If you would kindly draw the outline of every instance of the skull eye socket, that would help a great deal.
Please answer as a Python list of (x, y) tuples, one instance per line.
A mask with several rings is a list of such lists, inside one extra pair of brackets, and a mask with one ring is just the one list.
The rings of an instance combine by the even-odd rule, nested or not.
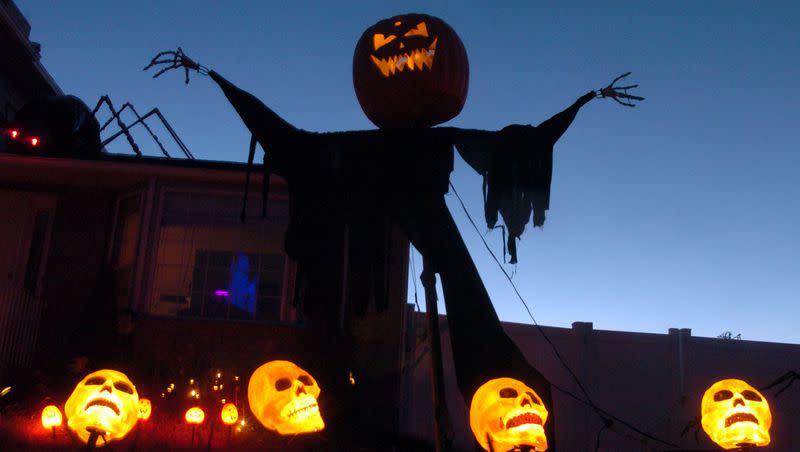
[(537, 396), (531, 392), (526, 392), (526, 393), (530, 398), (534, 404), (541, 405), (541, 404)]
[(717, 401), (721, 401), (729, 399), (733, 397), (733, 393), (731, 391), (727, 390), (723, 390), (716, 392), (714, 395), (714, 400)]
[(314, 384), (313, 380), (307, 375), (302, 375), (298, 377), (298, 381), (307, 386), (313, 386)]
[(742, 395), (746, 400), (759, 402), (763, 400), (762, 399), (756, 392), (750, 390), (746, 390), (741, 393)]
[(504, 388), (499, 391), (499, 396), (502, 398), (515, 398), (518, 396), (518, 392), (515, 389), (511, 388)]
[(287, 378), (279, 378), (275, 383), (275, 389), (278, 391), (283, 391), (289, 389), (292, 385), (291, 381)]
[(120, 391), (124, 392), (128, 394), (133, 394), (133, 388), (128, 384), (124, 382), (120, 381), (114, 383), (114, 388)]
[(84, 384), (85, 385), (93, 385), (93, 386), (106, 384), (105, 383), (105, 378), (97, 376), (87, 379)]
[(428, 37), (429, 36), (425, 22), (420, 22), (416, 27), (410, 30), (404, 34), (405, 37), (416, 36)]

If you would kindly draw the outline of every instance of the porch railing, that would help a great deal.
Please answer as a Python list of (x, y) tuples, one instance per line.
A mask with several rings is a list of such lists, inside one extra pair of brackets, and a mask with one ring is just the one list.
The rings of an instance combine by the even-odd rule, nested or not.
[(43, 303), (41, 297), (35, 295), (23, 287), (9, 286), (11, 287), (0, 287), (0, 370), (11, 368), (30, 368), (33, 362), (43, 308)]

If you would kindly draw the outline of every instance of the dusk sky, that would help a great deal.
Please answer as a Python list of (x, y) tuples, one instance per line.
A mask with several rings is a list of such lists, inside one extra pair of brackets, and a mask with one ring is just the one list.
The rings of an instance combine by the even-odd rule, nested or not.
[[(374, 128), (361, 111), (351, 84), (354, 45), (364, 29), (381, 19), (407, 12), (427, 13), (445, 19), (463, 40), (470, 62), (470, 91), (463, 112), (446, 125), (496, 130), (513, 123), (537, 124), (568, 106), (581, 95), (628, 71), (646, 101), (632, 109), (599, 98), (586, 105), (556, 147), (551, 206), (544, 229), (527, 229), (519, 245), (519, 265), (507, 267), (540, 324), (567, 327), (574, 321), (592, 321), (596, 329), (665, 333), (670, 327), (691, 328), (695, 336), (716, 336), (726, 330), (750, 340), (800, 343), (798, 320), (800, 293), (800, 150), (798, 144), (800, 93), (800, 3), (795, 1), (591, 2), (546, 5), (539, 2), (417, 1), (402, 2), (302, 1), (199, 1), (61, 2), (16, 0), (32, 26), (31, 39), (42, 44), (42, 63), (65, 92), (79, 96), (91, 107), (106, 93), (119, 105), (130, 100), (141, 114), (158, 106), (198, 159), (245, 161), (250, 135), (213, 81), (198, 74), (185, 86), (182, 72), (169, 73), (156, 80), (141, 70), (157, 52), (182, 46), (187, 54), (255, 95), (291, 123), (306, 130), (327, 131)], [(529, 318), (452, 195), (448, 202), (502, 320), (529, 323)], [(484, 234), (481, 179), (457, 156), (452, 181)], [(499, 257), (503, 250), (499, 230), (485, 236)], [(159, 154), (154, 143), (139, 133), (136, 140), (152, 155)], [(112, 151), (129, 152), (124, 138), (111, 145)]]

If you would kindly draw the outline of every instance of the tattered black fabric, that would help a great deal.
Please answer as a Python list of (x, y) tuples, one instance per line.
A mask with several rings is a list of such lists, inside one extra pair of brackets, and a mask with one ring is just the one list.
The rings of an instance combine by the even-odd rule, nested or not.
[(496, 227), (499, 213), (508, 232), (507, 245), (511, 263), (517, 263), (516, 242), (533, 216), (533, 226), (543, 226), (545, 219), (545, 213), (549, 206), (553, 159), (553, 146), (571, 124), (580, 108), (595, 97), (594, 91), (583, 96), (571, 106), (536, 127), (529, 125), (510, 125), (498, 132), (490, 132), (474, 130), (463, 130), (454, 134), (454, 143), (465, 161), (484, 178), (485, 219), (489, 228)]
[[(396, 223), (441, 276), (456, 373), (461, 392), (468, 403), (477, 388), (491, 378), (512, 377), (528, 383), (552, 408), (550, 382), (530, 365), (514, 342), (505, 334), (484, 285), (444, 201), (453, 164), (453, 145), (470, 165), (486, 179), (486, 223), (492, 228), (500, 216), (508, 228), (511, 259), (516, 262), (515, 242), (532, 216), (534, 226), (542, 226), (549, 203), (553, 145), (570, 125), (579, 108), (595, 96), (589, 92), (569, 108), (536, 127), (528, 125), (513, 125), (496, 132), (447, 128), (310, 133), (291, 126), (254, 97), (211, 70), (211, 74), (261, 146), (274, 173), (286, 179), (289, 189), (289, 223), (285, 244), (286, 253), (298, 262), (301, 274), (297, 285), (307, 309), (324, 302), (338, 275), (325, 270), (325, 257), (337, 251), (330, 249), (331, 239), (347, 231), (352, 276), (372, 281), (372, 294), (385, 292), (384, 258), (388, 225)], [(356, 312), (364, 312), (370, 297), (369, 288), (351, 295)], [(385, 300), (387, 296), (372, 296), (377, 300)]]

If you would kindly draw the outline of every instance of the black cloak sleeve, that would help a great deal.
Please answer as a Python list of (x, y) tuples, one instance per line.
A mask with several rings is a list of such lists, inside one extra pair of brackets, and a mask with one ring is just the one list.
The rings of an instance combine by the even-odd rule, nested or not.
[(508, 248), (512, 264), (517, 262), (516, 242), (532, 215), (534, 226), (543, 226), (545, 219), (545, 212), (549, 207), (553, 160), (553, 146), (571, 124), (580, 108), (596, 96), (590, 91), (566, 109), (535, 127), (530, 125), (510, 125), (499, 131), (463, 130), (453, 134), (455, 146), (464, 160), (484, 178), (484, 196), (485, 218), (489, 228), (494, 228), (500, 215), (508, 231)]

